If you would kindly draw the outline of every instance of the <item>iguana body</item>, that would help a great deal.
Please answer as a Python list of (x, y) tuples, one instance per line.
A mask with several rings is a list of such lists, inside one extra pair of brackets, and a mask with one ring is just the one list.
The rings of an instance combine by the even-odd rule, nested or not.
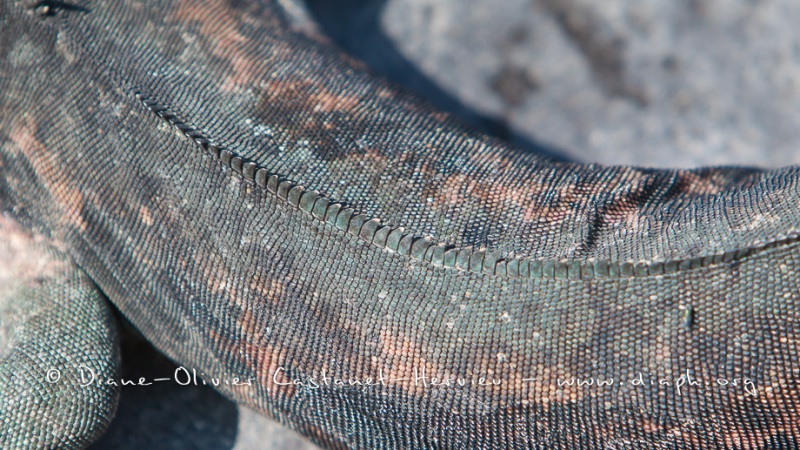
[[(798, 294), (799, 170), (712, 169), (669, 171), (556, 163), (470, 131), (415, 98), (373, 78), (306, 28), (294, 28), (277, 3), (85, 2), (43, 18), (16, 1), (2, 2), (3, 34), (0, 43), (0, 203), (9, 214), (59, 247), (149, 340), (175, 360), (223, 383), (217, 388), (230, 398), (268, 414), (329, 448), (793, 448), (800, 433)], [(615, 380), (607, 386), (564, 384), (573, 378)], [(82, 421), (81, 411), (71, 410), (69, 420)], [(7, 445), (22, 445), (5, 433)]]

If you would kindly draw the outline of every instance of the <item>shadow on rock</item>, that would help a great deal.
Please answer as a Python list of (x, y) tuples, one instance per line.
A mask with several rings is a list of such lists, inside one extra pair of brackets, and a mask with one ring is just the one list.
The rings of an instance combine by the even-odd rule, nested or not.
[(373, 72), (426, 99), (439, 109), (451, 113), (472, 128), (500, 138), (528, 151), (560, 161), (567, 161), (562, 152), (534, 141), (514, 131), (503, 121), (483, 115), (466, 106), (460, 101), (445, 91), (423, 73), (410, 61), (405, 57), (383, 30), (381, 24), (381, 14), (388, 0), (309, 0), (305, 3), (325, 34), (333, 40), (340, 48), (368, 64)]

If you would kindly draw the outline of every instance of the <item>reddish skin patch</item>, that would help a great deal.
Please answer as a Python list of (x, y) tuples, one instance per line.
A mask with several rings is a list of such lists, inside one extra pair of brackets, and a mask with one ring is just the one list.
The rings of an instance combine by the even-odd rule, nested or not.
[(474, 191), (478, 180), (461, 173), (456, 173), (447, 177), (444, 182), (440, 191), (442, 193), (437, 197), (440, 201), (440, 206), (451, 207), (456, 206), (463, 203), (469, 195), (470, 192)]
[(362, 102), (362, 98), (350, 95), (341, 95), (325, 89), (321, 85), (315, 84), (310, 81), (291, 79), (287, 80), (279, 79), (267, 79), (260, 84), (265, 94), (261, 101), (262, 105), (277, 103), (303, 104), (310, 110), (316, 113), (330, 113), (340, 111), (348, 115), (353, 114)]
[[(30, 232), (5, 214), (0, 212), (0, 360), (13, 350), (13, 346), (8, 346), (19, 337), (15, 331), (19, 324), (23, 324), (42, 314), (42, 309), (38, 307), (31, 312), (20, 313), (15, 305), (18, 299), (20, 287), (34, 288), (41, 285), (48, 279), (55, 279), (68, 270), (68, 265), (63, 259), (53, 258), (51, 253), (44, 250), (41, 245), (46, 240), (41, 236)], [(55, 299), (60, 302), (69, 299)]]
[(676, 430), (673, 434), (680, 438), (682, 443), (683, 442), (687, 443), (694, 448), (703, 448), (702, 445), (704, 440), (700, 438), (696, 432), (692, 431), (684, 431)]
[[(232, 274), (224, 266), (220, 261), (216, 264), (208, 264), (209, 268), (203, 268), (206, 278), (205, 285), (209, 292), (215, 295), (225, 295), (225, 296), (233, 299), (237, 299), (241, 298), (235, 284), (231, 283), (230, 280), (235, 280), (235, 278), (231, 278)], [(212, 259), (207, 261), (214, 261)]]
[[(440, 200), (437, 206), (445, 208), (454, 207), (465, 204), (478, 204), (490, 214), (503, 212), (510, 208), (519, 209), (522, 213), (525, 221), (534, 221), (543, 216), (547, 217), (551, 220), (559, 215), (536, 205), (534, 200), (545, 194), (544, 186), (532, 182), (524, 186), (510, 186), (501, 182), (495, 182), (478, 177), (474, 177), (463, 173), (454, 173), (445, 179), (436, 198)], [(564, 188), (564, 194), (573, 195), (569, 188)]]
[[(256, 80), (255, 75), (263, 70), (264, 65), (262, 61), (253, 58), (253, 52), (246, 46), (250, 40), (241, 33), (238, 26), (242, 21), (237, 12), (230, 9), (225, 2), (213, 1), (202, 2), (188, 1), (179, 1), (177, 8), (168, 20), (178, 22), (188, 22), (197, 23), (200, 27), (200, 32), (210, 43), (213, 48), (212, 53), (219, 58), (229, 62), (230, 72), (219, 88), (226, 92), (236, 91), (245, 86), (253, 85)], [(271, 26), (272, 30), (280, 30), (281, 26)]]
[[(271, 302), (276, 307), (280, 306), (286, 290), (283, 282), (273, 278), (263, 276), (253, 277), (249, 285), (249, 286), (252, 291), (257, 293), (261, 298)], [(291, 282), (291, 276), (289, 276), (287, 282)]]
[(294, 396), (295, 388), (290, 379), (286, 375), (285, 371), (288, 367), (283, 360), (279, 352), (272, 345), (266, 344), (261, 345), (248, 343), (243, 344), (245, 353), (253, 363), (260, 385), (266, 387), (272, 397), (277, 398), (281, 396), (286, 397)]
[(691, 172), (680, 172), (678, 184), (681, 185), (683, 192), (690, 195), (716, 195), (724, 191), (727, 187), (720, 180), (716, 179), (713, 175), (709, 177), (703, 177), (698, 174)]
[(727, 447), (732, 448), (736, 448), (744, 450), (752, 450), (765, 448), (766, 442), (768, 440), (769, 436), (756, 429), (749, 433), (738, 430), (730, 430), (725, 436), (724, 440)]
[[(509, 211), (518, 210), (526, 223), (543, 222), (554, 225), (574, 217), (575, 213), (583, 208), (585, 199), (594, 197), (603, 188), (595, 183), (589, 184), (563, 183), (555, 188), (531, 181), (523, 185), (512, 184), (503, 179), (495, 180), (481, 176), (475, 177), (459, 171), (447, 176), (433, 196), (437, 202), (435, 206), (443, 212), (451, 208), (466, 205), (475, 205), (491, 216), (497, 216)], [(603, 186), (615, 186), (622, 195), (606, 204), (603, 212), (603, 223), (623, 225), (627, 228), (635, 229), (641, 217), (641, 209), (647, 198), (643, 198), (652, 175), (633, 168), (620, 168), (613, 177), (604, 182)], [(707, 176), (691, 172), (681, 172), (676, 174), (675, 188), (685, 196), (715, 195), (725, 190), (727, 181), (722, 177)], [(475, 159), (474, 163), (488, 167), (485, 171), (501, 173), (514, 163), (508, 158), (487, 159), (483, 157)], [(553, 204), (544, 204), (540, 201), (546, 194), (558, 200)]]
[(139, 209), (139, 219), (141, 223), (148, 227), (153, 227), (154, 222), (151, 211), (145, 206), (141, 205)]
[[(501, 406), (514, 406), (531, 391), (530, 387), (516, 370), (505, 362), (500, 364), (496, 354), (473, 355), (482, 363), (472, 367), (473, 373), (457, 373), (446, 369), (439, 363), (430, 348), (418, 339), (401, 331), (395, 332), (385, 325), (380, 333), (379, 356), (373, 357), (370, 363), (372, 374), (360, 375), (376, 378), (380, 375), (381, 371), (387, 385), (398, 387), (409, 394), (425, 396), (427, 390), (438, 389), (441, 385), (446, 389), (468, 392), (482, 392), (495, 398), (499, 396), (517, 399), (512, 405), (503, 398), (498, 400)], [(517, 358), (512, 352), (509, 361), (516, 362)], [(572, 387), (576, 395), (580, 395), (577, 387)]]
[(387, 385), (399, 387), (410, 394), (423, 395), (426, 388), (421, 380), (415, 380), (415, 372), (418, 377), (423, 375), (429, 379), (434, 378), (442, 381), (452, 376), (438, 367), (427, 354), (427, 349), (410, 336), (402, 332), (395, 334), (385, 326), (380, 332), (381, 357), (373, 358), (371, 363), (376, 379), (381, 372)]
[(63, 261), (52, 259), (49, 254), (37, 246), (45, 240), (40, 236), (32, 234), (23, 229), (17, 222), (0, 213), (0, 255), (4, 255), (0, 260), (0, 291), (5, 287), (10, 287), (12, 283), (21, 280), (26, 280), (29, 284), (33, 284), (38, 280), (45, 278), (53, 277), (67, 269)]
[[(230, 354), (242, 358), (255, 374), (255, 379), (251, 381), (251, 385), (247, 385), (247, 378), (242, 374), (232, 373), (226, 368), (222, 374), (224, 379), (235, 377), (239, 378), (240, 384), (231, 391), (239, 398), (239, 400), (258, 409), (259, 402), (258, 387), (266, 389), (267, 393), (273, 400), (277, 401), (281, 398), (288, 398), (294, 395), (295, 387), (282, 369), (289, 369), (279, 348), (264, 342), (253, 335), (246, 341), (239, 340), (234, 342), (213, 330), (207, 330), (208, 334), (217, 349), (221, 348), (230, 349)], [(255, 327), (248, 327), (243, 329), (253, 330)], [(218, 373), (211, 376), (221, 376)]]
[(550, 403), (556, 404), (567, 405), (582, 400), (587, 391), (576, 385), (569, 385), (559, 386), (556, 380), (560, 379), (565, 380), (572, 378), (573, 375), (557, 367), (539, 365), (534, 372), (536, 375), (536, 380), (532, 381), (530, 387), (532, 393), (528, 395), (534, 397), (535, 401), (546, 409)]
[(69, 181), (62, 172), (63, 162), (58, 160), (55, 152), (49, 152), (44, 144), (35, 137), (38, 126), (32, 118), (24, 117), (22, 123), (18, 121), (12, 125), (10, 133), (11, 140), (30, 163), (41, 182), (50, 194), (60, 209), (64, 212), (63, 216), (66, 223), (82, 232), (86, 231), (88, 226), (81, 214), (86, 200), (80, 188)]

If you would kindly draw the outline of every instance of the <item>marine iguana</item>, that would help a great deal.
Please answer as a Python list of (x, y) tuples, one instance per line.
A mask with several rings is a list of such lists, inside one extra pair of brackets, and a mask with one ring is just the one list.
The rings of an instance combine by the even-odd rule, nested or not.
[(217, 388), (229, 398), (263, 412), (327, 448), (794, 448), (800, 431), (798, 384), (798, 168), (662, 170), (564, 163), (533, 154), (467, 128), (417, 98), (377, 78), (311, 30), (295, 27), (278, 2), (53, 2), (4, 0), (0, 5), (0, 199), (5, 234), (16, 237), (20, 251), (42, 256), (5, 295), (4, 317), (19, 318), (0, 373), (3, 447), (82, 447), (98, 436), (113, 414), (116, 391), (107, 386), (79, 387), (76, 369), (89, 364), (103, 376), (115, 377), (118, 356), (104, 295), (159, 349), (207, 379), (225, 380)]

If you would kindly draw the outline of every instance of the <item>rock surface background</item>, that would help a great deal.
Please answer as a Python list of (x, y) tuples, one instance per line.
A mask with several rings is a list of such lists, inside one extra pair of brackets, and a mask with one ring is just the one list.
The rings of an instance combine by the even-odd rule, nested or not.
[[(309, 9), (325, 33), (349, 52), (368, 63), (375, 72), (407, 87), (480, 129), (502, 136), (524, 147), (574, 161), (668, 167), (729, 164), (750, 164), (772, 167), (800, 163), (800, 43), (795, 29), (800, 20), (800, 3), (789, 0), (443, 0), (311, 0)], [(93, 448), (206, 449), (316, 449), (297, 435), (246, 409), (235, 406), (207, 387), (189, 388), (173, 385), (154, 389), (132, 388), (124, 390), (119, 414), (107, 436)], [(175, 367), (141, 344), (131, 344), (125, 353), (131, 373), (170, 374)]]
[(450, 111), (455, 104), (509, 126), (512, 140), (521, 136), (577, 161), (669, 167), (727, 164), (758, 164), (774, 166), (800, 162), (800, 44), (795, 27), (800, 21), (800, 3), (789, 0), (613, 0), (598, 2), (587, 0), (311, 0), (310, 5), (326, 32), (352, 53), (368, 62), (375, 70), (422, 94)]

